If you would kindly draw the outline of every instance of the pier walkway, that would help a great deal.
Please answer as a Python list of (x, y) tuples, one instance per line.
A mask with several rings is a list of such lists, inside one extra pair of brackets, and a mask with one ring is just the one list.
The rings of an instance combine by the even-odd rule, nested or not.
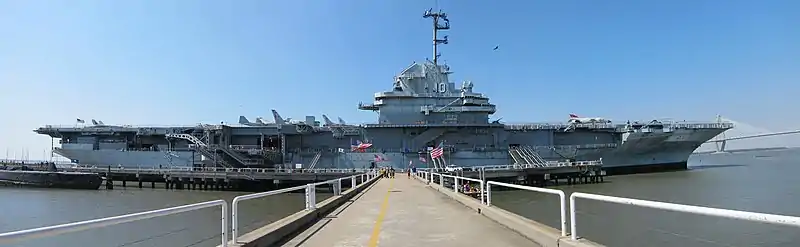
[(483, 216), (442, 194), (427, 187), (425, 183), (398, 173), (395, 178), (382, 179), (375, 183), (371, 188), (332, 213), (288, 242), (283, 246), (367, 246), (486, 246), (541, 246)]

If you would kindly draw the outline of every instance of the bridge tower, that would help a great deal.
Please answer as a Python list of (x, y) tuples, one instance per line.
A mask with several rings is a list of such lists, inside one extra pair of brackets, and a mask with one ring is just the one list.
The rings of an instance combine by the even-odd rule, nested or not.
[[(725, 148), (727, 140), (726, 133), (728, 131), (725, 131), (716, 137), (717, 141), (715, 143), (717, 151), (718, 152), (725, 152)], [(717, 123), (721, 123), (723, 122), (723, 118), (721, 115), (717, 115), (716, 120)]]

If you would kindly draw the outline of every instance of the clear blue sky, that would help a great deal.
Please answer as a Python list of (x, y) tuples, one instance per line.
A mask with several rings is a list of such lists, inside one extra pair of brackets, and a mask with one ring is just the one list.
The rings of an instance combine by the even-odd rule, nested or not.
[[(0, 150), (28, 148), (33, 158), (50, 145), (49, 138), (32, 134), (31, 129), (46, 124), (73, 124), (76, 118), (101, 120), (109, 124), (182, 124), (235, 122), (239, 115), (268, 117), (270, 109), (275, 108), (286, 118), (325, 114), (352, 122), (375, 121), (375, 113), (357, 111), (358, 101), (370, 101), (374, 92), (390, 89), (393, 76), (412, 62), (431, 57), (431, 20), (421, 18), (425, 9), (435, 6), (434, 0), (392, 1), (345, 0), (249, 1), (184, 1), (24, 1), (0, 0), (0, 115)], [(452, 81), (472, 80), (476, 90), (488, 94), (500, 108), (496, 116), (510, 122), (564, 121), (568, 113), (621, 120), (669, 117), (682, 120), (712, 120), (716, 114), (771, 130), (798, 128), (797, 106), (800, 102), (800, 1), (707, 0), (703, 1), (467, 1), (441, 0), (437, 5), (449, 13), (452, 22), (451, 43), (442, 48), (443, 58), (455, 70)]]

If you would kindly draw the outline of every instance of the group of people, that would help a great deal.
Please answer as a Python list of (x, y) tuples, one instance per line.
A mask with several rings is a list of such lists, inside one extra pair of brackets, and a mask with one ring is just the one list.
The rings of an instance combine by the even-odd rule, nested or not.
[[(384, 168), (380, 170), (381, 176), (385, 178), (394, 178), (396, 173), (396, 171), (394, 167), (387, 167), (389, 168)], [(416, 167), (412, 166), (411, 168), (406, 170), (406, 171), (408, 178), (411, 178), (412, 174), (412, 173), (416, 173)]]
[(392, 167), (387, 168), (381, 169), (381, 176), (384, 178), (394, 178), (395, 174), (395, 169)]

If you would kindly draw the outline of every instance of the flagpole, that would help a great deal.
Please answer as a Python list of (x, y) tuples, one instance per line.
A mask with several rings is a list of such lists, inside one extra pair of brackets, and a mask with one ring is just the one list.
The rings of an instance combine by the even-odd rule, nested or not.
[(429, 156), (428, 158), (429, 158), (433, 166), (434, 171), (437, 172), (438, 172), (438, 167), (436, 161), (436, 159), (434, 159), (431, 152), (428, 152)]

